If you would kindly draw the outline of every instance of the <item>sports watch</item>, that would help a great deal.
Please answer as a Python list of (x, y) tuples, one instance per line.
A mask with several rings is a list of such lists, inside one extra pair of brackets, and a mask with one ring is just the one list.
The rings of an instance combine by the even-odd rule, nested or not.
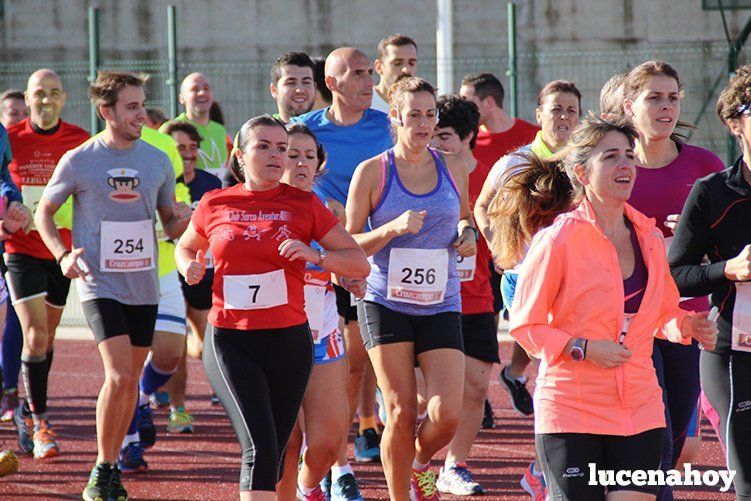
[(575, 339), (570, 351), (571, 356), (574, 361), (580, 362), (584, 360), (586, 356), (587, 340), (582, 338)]

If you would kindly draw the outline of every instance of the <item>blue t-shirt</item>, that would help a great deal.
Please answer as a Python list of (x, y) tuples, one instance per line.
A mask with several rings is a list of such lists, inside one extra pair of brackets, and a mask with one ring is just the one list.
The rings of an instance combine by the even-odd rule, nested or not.
[(190, 192), (191, 200), (193, 209), (196, 209), (198, 203), (205, 193), (213, 190), (222, 188), (222, 182), (218, 177), (203, 170), (199, 169), (194, 169), (194, 179), (189, 183), (185, 183), (184, 175), (182, 175), (177, 178), (177, 182), (186, 184)]
[(367, 109), (359, 122), (349, 126), (339, 126), (332, 123), (327, 117), (328, 107), (293, 118), (292, 122), (302, 122), (310, 128), (326, 151), (326, 169), (323, 176), (316, 183), (314, 190), (322, 199), (333, 199), (345, 205), (354, 170), (360, 163), (385, 151), (393, 146), (389, 120), (386, 114), (373, 109)]

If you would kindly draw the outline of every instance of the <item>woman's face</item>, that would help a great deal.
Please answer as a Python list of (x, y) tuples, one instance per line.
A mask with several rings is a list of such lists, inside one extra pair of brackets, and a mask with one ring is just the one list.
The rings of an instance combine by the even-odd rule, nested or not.
[(418, 92), (416, 93), (405, 93), (399, 112), (399, 116), (395, 115), (395, 109), (391, 111), (393, 117), (401, 120), (402, 125), (397, 127), (399, 141), (415, 149), (425, 148), (430, 144), (438, 118), (436, 102), (434, 95), (428, 92)]
[(677, 81), (671, 77), (665, 76), (653, 76), (648, 79), (634, 99), (626, 98), (624, 106), (626, 112), (633, 122), (640, 135), (653, 140), (667, 139), (674, 131), (681, 109), (681, 93)]
[(580, 182), (584, 185), (588, 200), (596, 199), (603, 202), (625, 203), (630, 197), (636, 178), (636, 171), (633, 148), (624, 134), (616, 131), (611, 131), (603, 137), (599, 144), (595, 147), (584, 166), (580, 165), (575, 166), (575, 171)]
[(304, 191), (311, 191), (318, 168), (319, 160), (315, 141), (309, 135), (301, 133), (298, 133), (289, 135), (287, 152), (288, 156), (284, 173), (281, 181)]
[(287, 133), (282, 127), (261, 125), (256, 127), (250, 132), (251, 136), (244, 150), (236, 153), (245, 173), (246, 179), (254, 183), (262, 185), (272, 185), (279, 182), (286, 167), (288, 142)]
[(572, 132), (579, 122), (579, 116), (580, 110), (577, 96), (569, 92), (554, 92), (545, 96), (541, 104), (536, 111), (537, 122), (542, 128), (543, 139), (548, 146), (554, 149), (558, 149), (564, 146), (567, 142)]

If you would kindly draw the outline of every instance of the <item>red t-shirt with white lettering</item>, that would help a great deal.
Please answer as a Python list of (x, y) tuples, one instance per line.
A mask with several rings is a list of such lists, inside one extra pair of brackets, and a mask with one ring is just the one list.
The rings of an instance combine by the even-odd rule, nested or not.
[(493, 166), (500, 158), (517, 149), (532, 142), (540, 128), (537, 126), (516, 117), (513, 125), (509, 130), (499, 133), (492, 133), (482, 126), (478, 133), (475, 147), (473, 153), (475, 158), (486, 165)]
[[(243, 330), (278, 329), (302, 324), (307, 321), (304, 305), (305, 261), (290, 261), (279, 254), (278, 246), (286, 239), (297, 239), (309, 245), (312, 240), (320, 241), (339, 222), (314, 193), (302, 191), (282, 183), (276, 188), (266, 191), (248, 191), (242, 183), (229, 188), (208, 192), (201, 199), (191, 221), (196, 232), (209, 240), (210, 248), (214, 260), (213, 305), (208, 317), (211, 324), (217, 327)], [(284, 277), (284, 285), (279, 280), (281, 269)], [(264, 304), (277, 304), (270, 307), (258, 307)], [(281, 292), (286, 286), (286, 295)]]
[[(43, 188), (49, 181), (58, 162), (64, 153), (79, 146), (89, 138), (89, 133), (79, 127), (60, 120), (58, 129), (50, 133), (38, 132), (32, 127), (29, 117), (7, 129), (13, 158), (9, 166), (11, 177), (23, 195), (25, 205), (29, 206), (37, 202)], [(33, 230), (26, 234), (22, 231), (15, 232), (5, 243), (5, 252), (12, 254), (22, 254), (49, 260), (55, 259), (44, 243), (37, 231)], [(71, 230), (60, 228), (60, 234), (67, 248), (71, 246)]]
[[(493, 313), (493, 296), (490, 284), (490, 251), (484, 238), (481, 235), (477, 243), (476, 266), (473, 279), (469, 281), (461, 282), (462, 314), (467, 315), (485, 313)], [(468, 191), (470, 208), (473, 210), (476, 202), (481, 192), (484, 182), (490, 171), (490, 167), (478, 161), (476, 167), (469, 175), (469, 182)]]

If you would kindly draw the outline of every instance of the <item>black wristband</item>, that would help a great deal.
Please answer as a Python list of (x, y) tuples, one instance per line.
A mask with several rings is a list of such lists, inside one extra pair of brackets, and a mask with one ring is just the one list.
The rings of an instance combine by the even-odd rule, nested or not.
[(61, 264), (61, 262), (63, 258), (67, 255), (71, 253), (71, 250), (67, 250), (57, 258), (56, 261), (59, 267)]

